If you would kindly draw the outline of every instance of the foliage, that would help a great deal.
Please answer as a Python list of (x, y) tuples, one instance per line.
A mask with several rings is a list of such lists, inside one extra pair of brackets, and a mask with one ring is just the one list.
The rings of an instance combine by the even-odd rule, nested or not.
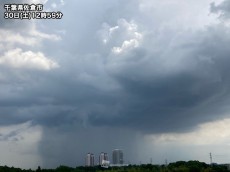
[(74, 168), (65, 166), (60, 166), (55, 169), (42, 169), (40, 166), (35, 170), (28, 169), (28, 170), (17, 168), (4, 166), (0, 166), (0, 172), (230, 172), (225, 165), (216, 165), (218, 164), (209, 165), (203, 162), (195, 161), (187, 161), (189, 162), (183, 161), (179, 161), (177, 162), (171, 163), (167, 166), (163, 165), (154, 165), (150, 164), (134, 165), (130, 165), (126, 167), (111, 167), (107, 169), (103, 168), (99, 166), (91, 167), (84, 167), (82, 166)]

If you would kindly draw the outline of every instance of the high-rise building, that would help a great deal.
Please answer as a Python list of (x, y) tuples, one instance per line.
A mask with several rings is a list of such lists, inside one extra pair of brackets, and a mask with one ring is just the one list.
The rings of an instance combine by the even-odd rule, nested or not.
[(123, 164), (124, 160), (123, 159), (123, 151), (119, 149), (114, 149), (116, 150), (113, 150), (112, 156), (113, 160), (113, 164)]
[(90, 153), (89, 152), (86, 156), (85, 165), (88, 166), (94, 166), (94, 154)]
[(108, 154), (103, 152), (101, 152), (101, 154), (99, 156), (99, 165), (102, 165), (103, 160), (108, 161)]

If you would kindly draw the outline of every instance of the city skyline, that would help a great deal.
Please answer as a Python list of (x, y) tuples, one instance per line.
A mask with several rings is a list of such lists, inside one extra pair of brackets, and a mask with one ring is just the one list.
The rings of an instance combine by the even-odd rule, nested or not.
[[(111, 154), (105, 152), (101, 152), (98, 157), (98, 158), (99, 159), (95, 158), (95, 154), (91, 152), (92, 153), (87, 153), (85, 159), (85, 166), (92, 166), (99, 165), (103, 165), (103, 162), (106, 162), (113, 165), (120, 165), (124, 164), (125, 160), (124, 162), (124, 155), (123, 150), (119, 149), (113, 149), (111, 152)], [(96, 156), (97, 158), (97, 155)]]

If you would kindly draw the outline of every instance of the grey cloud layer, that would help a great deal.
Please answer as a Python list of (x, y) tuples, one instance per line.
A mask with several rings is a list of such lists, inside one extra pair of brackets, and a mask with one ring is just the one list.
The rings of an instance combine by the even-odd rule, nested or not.
[[(179, 45), (172, 48), (166, 49), (159, 54), (149, 53), (148, 51), (140, 53), (137, 51), (130, 54), (129, 60), (119, 63), (117, 69), (120, 69), (111, 74), (121, 85), (124, 92), (120, 101), (121, 108), (117, 117), (111, 118), (107, 115), (100, 117), (102, 115), (92, 115), (92, 123), (102, 125), (104, 120), (104, 124), (109, 123), (109, 125), (129, 126), (137, 129), (146, 130), (149, 132), (172, 132), (175, 130), (179, 130), (183, 131), (198, 124), (207, 120), (212, 120), (216, 118), (221, 118), (223, 114), (221, 112), (229, 102), (229, 78), (227, 74), (229, 69), (229, 60), (228, 56), (230, 52), (227, 47), (229, 43), (229, 36), (228, 29), (223, 26), (209, 28), (193, 38), (198, 42), (193, 44), (193, 40), (189, 41), (185, 44)], [(175, 64), (171, 63), (169, 67), (167, 63), (175, 58)], [(168, 52), (165, 56), (164, 51)], [(135, 59), (134, 63), (131, 59)]]
[(227, 18), (229, 18), (230, 16), (230, 2), (227, 0), (224, 1), (219, 4), (217, 5), (216, 6), (215, 2), (211, 3), (210, 8), (211, 12), (216, 13), (220, 13), (220, 17)]

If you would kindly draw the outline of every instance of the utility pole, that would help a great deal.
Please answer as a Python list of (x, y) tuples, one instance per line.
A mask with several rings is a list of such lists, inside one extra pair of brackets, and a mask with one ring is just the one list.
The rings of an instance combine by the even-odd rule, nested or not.
[(209, 156), (210, 154), (210, 164), (211, 166), (213, 162), (212, 161), (212, 153), (210, 152)]

